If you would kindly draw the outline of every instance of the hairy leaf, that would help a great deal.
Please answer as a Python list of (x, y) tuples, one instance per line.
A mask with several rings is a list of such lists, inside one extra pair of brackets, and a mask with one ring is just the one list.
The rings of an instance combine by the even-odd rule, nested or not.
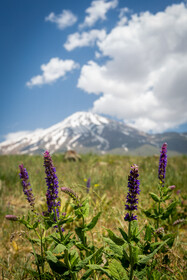
[(160, 200), (160, 198), (155, 194), (151, 192), (149, 194), (154, 201), (159, 202)]
[(83, 231), (88, 231), (92, 230), (95, 226), (101, 214), (101, 212), (99, 212), (92, 220), (86, 227), (86, 228), (83, 229)]
[(119, 245), (123, 245), (124, 244), (124, 240), (123, 239), (118, 237), (119, 236), (114, 235), (116, 234), (114, 233), (109, 229), (107, 229), (108, 235), (109, 233), (109, 237), (115, 244)]
[(109, 263), (108, 269), (110, 273), (114, 278), (114, 279), (119, 280), (128, 280), (127, 273), (126, 275), (126, 271), (123, 267), (120, 262), (114, 259)]

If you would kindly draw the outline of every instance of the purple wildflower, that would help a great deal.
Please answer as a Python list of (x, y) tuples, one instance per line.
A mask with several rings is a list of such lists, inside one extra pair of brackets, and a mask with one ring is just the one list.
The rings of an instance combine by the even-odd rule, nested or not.
[(28, 173), (26, 169), (26, 168), (23, 167), (23, 164), (21, 164), (20, 166), (19, 164), (20, 172), (20, 178), (22, 181), (23, 191), (24, 193), (27, 197), (27, 199), (29, 203), (32, 208), (32, 210), (33, 210), (35, 202), (33, 201), (35, 200), (32, 192), (32, 188), (30, 188), (30, 182), (28, 181), (29, 179)]
[[(46, 177), (46, 183), (48, 187), (46, 195), (47, 200), (48, 212), (49, 213), (51, 213), (53, 210), (54, 214), (56, 209), (57, 218), (59, 218), (59, 212), (58, 208), (60, 205), (60, 201), (57, 201), (58, 197), (58, 179), (55, 173), (56, 171), (55, 167), (53, 166), (53, 162), (49, 152), (47, 151), (45, 151), (44, 156), (44, 162)], [(56, 219), (55, 220), (56, 222)]]
[(176, 220), (173, 224), (174, 226), (182, 223), (186, 220), (183, 219), (180, 219)]
[(18, 217), (14, 215), (7, 215), (4, 217), (8, 220), (17, 221), (18, 219)]
[(86, 187), (87, 185), (87, 193), (89, 193), (91, 184), (91, 180), (92, 179), (88, 178), (87, 183)]
[(160, 153), (161, 153), (160, 158), (159, 164), (158, 177), (160, 180), (160, 184), (161, 182), (162, 186), (164, 186), (165, 180), (164, 182), (166, 170), (167, 160), (167, 143), (164, 143), (162, 146)]
[(155, 233), (159, 235), (160, 234), (164, 234), (164, 229), (165, 228), (162, 227), (158, 228), (156, 231), (155, 229)]
[(79, 199), (77, 194), (71, 189), (66, 187), (63, 187), (62, 186), (61, 191), (67, 194), (72, 198), (73, 198), (74, 202), (75, 200), (79, 207), (80, 205), (80, 207), (83, 206), (79, 203)]
[(168, 189), (173, 190), (177, 187), (174, 185), (171, 186), (168, 186)]
[(132, 211), (137, 210), (138, 199), (137, 196), (140, 192), (140, 188), (139, 187), (140, 183), (138, 179), (139, 176), (138, 171), (138, 166), (134, 164), (131, 167), (130, 175), (128, 177), (128, 185), (129, 191), (127, 195), (125, 209), (129, 211), (126, 215), (125, 214), (124, 220), (128, 221), (137, 220), (137, 216), (132, 214)]

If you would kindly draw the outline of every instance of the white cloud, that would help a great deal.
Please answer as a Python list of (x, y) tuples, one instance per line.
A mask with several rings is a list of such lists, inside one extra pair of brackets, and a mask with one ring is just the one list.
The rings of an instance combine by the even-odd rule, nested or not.
[(131, 12), (129, 9), (130, 8), (125, 7), (125, 8), (120, 9), (119, 19), (120, 19), (118, 23), (118, 25), (125, 25), (128, 21), (128, 19), (126, 15), (127, 14)]
[(57, 57), (55, 58), (51, 58), (51, 60), (46, 64), (41, 65), (41, 70), (43, 71), (42, 75), (35, 76), (28, 82), (25, 84), (29, 87), (37, 86), (45, 84), (50, 84), (54, 82), (58, 79), (65, 76), (67, 72), (69, 72), (79, 67), (77, 63), (76, 63), (72, 60), (62, 60)]
[(91, 6), (85, 10), (88, 15), (85, 18), (84, 22), (78, 26), (81, 28), (86, 27), (90, 27), (94, 25), (98, 20), (106, 20), (106, 13), (111, 9), (115, 9), (118, 4), (118, 0), (114, 0), (106, 2), (106, 0), (95, 0), (91, 2)]
[(9, 134), (5, 135), (5, 141), (9, 141), (9, 142), (17, 140), (18, 141), (24, 137), (26, 137), (32, 133), (32, 131), (20, 131), (16, 132), (8, 133)]
[(53, 12), (48, 15), (45, 19), (46, 21), (50, 21), (51, 22), (56, 23), (59, 29), (63, 29), (69, 26), (71, 26), (76, 23), (77, 19), (77, 18), (71, 11), (67, 10), (63, 10), (61, 14), (57, 15), (56, 16)]
[(98, 40), (102, 40), (106, 37), (106, 33), (104, 29), (102, 30), (92, 29), (94, 30), (92, 30), (88, 32), (84, 32), (80, 33), (76, 32), (77, 33), (71, 34), (69, 35), (65, 44), (64, 45), (65, 48), (69, 51), (70, 51), (78, 47), (89, 46), (93, 46), (97, 39)]
[(97, 43), (99, 50), (102, 55), (110, 58), (104, 65), (100, 65), (93, 61), (89, 61), (88, 64), (82, 67), (81, 72), (77, 86), (87, 92), (97, 94), (98, 98), (95, 102), (93, 108), (93, 112), (108, 114), (123, 119), (128, 123), (141, 130), (148, 131), (160, 132), (170, 128), (175, 127), (187, 121), (187, 112), (186, 108), (187, 100), (187, 27), (187, 8), (183, 3), (170, 6), (165, 10), (154, 15), (148, 12), (141, 13), (140, 15), (134, 14), (130, 17), (125, 25), (117, 26), (101, 41)]

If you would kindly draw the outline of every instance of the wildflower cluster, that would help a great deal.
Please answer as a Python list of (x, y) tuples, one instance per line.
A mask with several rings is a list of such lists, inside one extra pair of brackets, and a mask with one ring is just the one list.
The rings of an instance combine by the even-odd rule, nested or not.
[(35, 202), (35, 200), (32, 192), (32, 188), (30, 188), (30, 182), (28, 181), (29, 179), (28, 173), (26, 169), (26, 168), (23, 167), (23, 164), (21, 164), (20, 166), (19, 164), (20, 173), (19, 175), (22, 182), (23, 190), (23, 191), (26, 196), (29, 203), (32, 208), (32, 210), (33, 210)]
[[(137, 222), (131, 222), (138, 219), (134, 213), (138, 208), (138, 196), (140, 192), (139, 170), (136, 164), (132, 165), (128, 179), (128, 193), (126, 199), (125, 208), (126, 212), (124, 220), (128, 222), (128, 233), (123, 228), (119, 228), (121, 236), (117, 236), (112, 230), (106, 229), (109, 235), (104, 237), (104, 242), (108, 245), (106, 250), (102, 247), (98, 248), (97, 242), (93, 242), (87, 234), (87, 232), (92, 231), (99, 219), (101, 212), (95, 214), (93, 218), (88, 220), (90, 195), (82, 201), (74, 191), (67, 187), (61, 187), (60, 190), (71, 197), (74, 201), (69, 208), (68, 201), (62, 208), (59, 199), (59, 185), (55, 167), (49, 152), (45, 150), (44, 157), (44, 164), (46, 176), (47, 192), (46, 191), (47, 205), (47, 215), (40, 215), (35, 213), (29, 213), (28, 217), (19, 218), (14, 215), (5, 215), (7, 220), (19, 222), (26, 226), (27, 231), (33, 231), (37, 239), (30, 234), (24, 233), (27, 237), (27, 239), (32, 245), (37, 271), (29, 271), (35, 279), (68, 279), (72, 280), (85, 279), (99, 279), (105, 275), (110, 279), (126, 279), (130, 280), (143, 278), (150, 279), (155, 269), (158, 265), (156, 258), (150, 267), (150, 261), (159, 251), (163, 247), (163, 252), (168, 252), (168, 248), (171, 248), (175, 237), (171, 234), (167, 234), (167, 230), (163, 221), (171, 217), (173, 209), (176, 207), (176, 201), (172, 201), (169, 205), (162, 207), (166, 200), (170, 199), (172, 192), (175, 188), (175, 184), (163, 189), (167, 160), (167, 144), (164, 142), (161, 151), (158, 174), (160, 181), (159, 192), (160, 190), (160, 196), (151, 192), (150, 195), (154, 202), (154, 206), (150, 209), (144, 212), (148, 218), (155, 220), (155, 227), (148, 223), (140, 230)], [(23, 190), (32, 208), (34, 207), (34, 197), (30, 186), (28, 173), (24, 167), (20, 164), (20, 177), (22, 182)], [(175, 221), (172, 226), (184, 224), (185, 220), (180, 218)], [(92, 179), (88, 178), (86, 186), (87, 193), (89, 193)], [(158, 273), (154, 279), (160, 279), (162, 274), (159, 271)], [(145, 238), (143, 242), (140, 242), (141, 238)], [(58, 229), (54, 233), (54, 227)], [(61, 215), (59, 213), (61, 207)], [(49, 266), (51, 270), (49, 273)]]
[(138, 171), (138, 166), (134, 164), (131, 167), (130, 175), (128, 177), (128, 185), (129, 191), (127, 195), (125, 209), (129, 211), (126, 215), (125, 214), (124, 220), (128, 221), (137, 220), (137, 216), (135, 215), (133, 215), (132, 211), (137, 210), (138, 199), (137, 196), (140, 192), (140, 187), (139, 189), (140, 182), (138, 179), (139, 176)]

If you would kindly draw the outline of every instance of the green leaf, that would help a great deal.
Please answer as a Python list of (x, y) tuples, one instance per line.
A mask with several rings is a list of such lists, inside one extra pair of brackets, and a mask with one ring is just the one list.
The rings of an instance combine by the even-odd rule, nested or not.
[(86, 200), (83, 202), (81, 207), (79, 208), (81, 212), (84, 217), (88, 217), (89, 213), (89, 203), (88, 199), (84, 199)]
[(177, 201), (173, 201), (167, 208), (166, 211), (170, 213), (171, 213), (173, 209), (177, 206), (178, 202)]
[(71, 267), (74, 268), (72, 267), (76, 266), (80, 259), (77, 251), (75, 250), (71, 250), (70, 255), (70, 259)]
[(103, 238), (106, 243), (108, 244), (110, 249), (111, 249), (115, 256), (119, 258), (120, 259), (124, 258), (123, 257), (123, 247), (121, 246), (116, 245), (111, 239), (107, 238)]
[(76, 242), (75, 245), (79, 250), (83, 250), (88, 251), (90, 250), (86, 247), (80, 242)]
[(123, 245), (124, 244), (124, 240), (123, 239), (116, 236), (110, 229), (106, 229), (109, 235), (109, 238), (117, 245)]
[(138, 262), (138, 258), (139, 248), (136, 246), (132, 246), (132, 250), (133, 248), (132, 252), (133, 264), (136, 264)]
[(115, 280), (128, 280), (128, 275), (127, 277), (126, 271), (123, 267), (120, 262), (114, 259), (109, 263), (108, 270), (112, 276), (113, 276)]
[(151, 192), (149, 194), (154, 201), (159, 202), (160, 200), (160, 198), (155, 194)]
[(74, 229), (76, 230), (75, 231), (77, 235), (78, 236), (80, 241), (83, 243), (84, 243), (84, 235), (83, 228), (82, 227), (78, 227)]
[(46, 258), (52, 270), (53, 271), (54, 271), (60, 274), (64, 274), (68, 269), (64, 263), (60, 261), (59, 261), (57, 257), (53, 255), (51, 251), (47, 251), (46, 254)]
[(128, 266), (130, 259), (124, 247), (123, 250), (123, 256), (122, 261), (125, 262), (123, 261), (127, 262), (125, 261), (129, 262), (127, 264)]
[[(95, 264), (89, 264), (88, 266), (91, 270), (92, 268), (92, 272), (94, 270), (98, 270), (102, 272), (107, 275), (110, 279), (113, 279), (112, 275), (110, 274), (108, 269), (104, 268), (99, 265)], [(82, 280), (82, 278), (80, 279)]]
[(51, 251), (48, 251), (46, 252), (47, 256), (47, 260), (53, 262), (53, 263), (57, 263), (58, 261), (57, 257), (53, 255)]
[(138, 243), (140, 239), (139, 232), (140, 234), (138, 227), (138, 222), (135, 220), (131, 222), (131, 240), (135, 241), (135, 243)]
[(83, 260), (78, 263), (74, 268), (74, 271), (78, 272), (79, 271), (86, 266), (93, 257), (97, 254), (103, 250), (103, 248), (99, 248), (101, 249), (97, 249), (99, 250), (97, 251)]
[(152, 232), (153, 234), (153, 228), (149, 225), (146, 226), (146, 227), (144, 240), (147, 241), (151, 242)]
[(27, 237), (28, 240), (34, 244), (41, 244), (41, 240), (39, 239), (31, 238)]
[(166, 196), (169, 192), (171, 196), (172, 190), (168, 188), (164, 188), (163, 191), (164, 196)]
[(153, 212), (152, 214), (152, 210), (150, 209), (148, 210), (143, 210), (143, 213), (149, 218), (157, 219), (157, 214), (156, 216)]
[(178, 202), (177, 201), (173, 201), (166, 209), (163, 213), (161, 219), (164, 220), (170, 216), (168, 215), (171, 215), (173, 210), (174, 210)]
[(94, 269), (91, 268), (87, 270), (81, 278), (81, 280), (85, 280), (88, 279), (88, 278), (92, 273)]
[(62, 225), (66, 223), (70, 223), (73, 222), (74, 218), (70, 217), (70, 218), (63, 219), (59, 221), (59, 225)]
[(61, 244), (58, 244), (52, 252), (54, 253), (52, 254), (62, 254), (63, 251), (64, 253), (64, 251), (66, 248), (67, 247)]
[(169, 238), (168, 243), (167, 241), (167, 245), (171, 248), (172, 248), (175, 238), (175, 234), (168, 234), (164, 235), (161, 239), (164, 241)]
[(170, 198), (171, 196), (171, 194), (169, 194), (167, 195), (162, 198), (163, 203), (164, 202)]
[(129, 239), (127, 234), (123, 229), (119, 228), (119, 230), (122, 236), (125, 241), (129, 242)]
[(86, 228), (83, 229), (83, 231), (88, 231), (92, 230), (95, 226), (101, 214), (101, 212), (99, 212), (92, 220), (86, 227)]
[(33, 228), (34, 229), (36, 229), (38, 226), (39, 222), (38, 221), (34, 223)]
[(160, 246), (151, 253), (149, 255), (145, 256), (139, 256), (139, 259), (138, 264), (146, 264), (163, 246), (165, 244), (170, 240), (168, 238), (167, 240), (163, 242)]

